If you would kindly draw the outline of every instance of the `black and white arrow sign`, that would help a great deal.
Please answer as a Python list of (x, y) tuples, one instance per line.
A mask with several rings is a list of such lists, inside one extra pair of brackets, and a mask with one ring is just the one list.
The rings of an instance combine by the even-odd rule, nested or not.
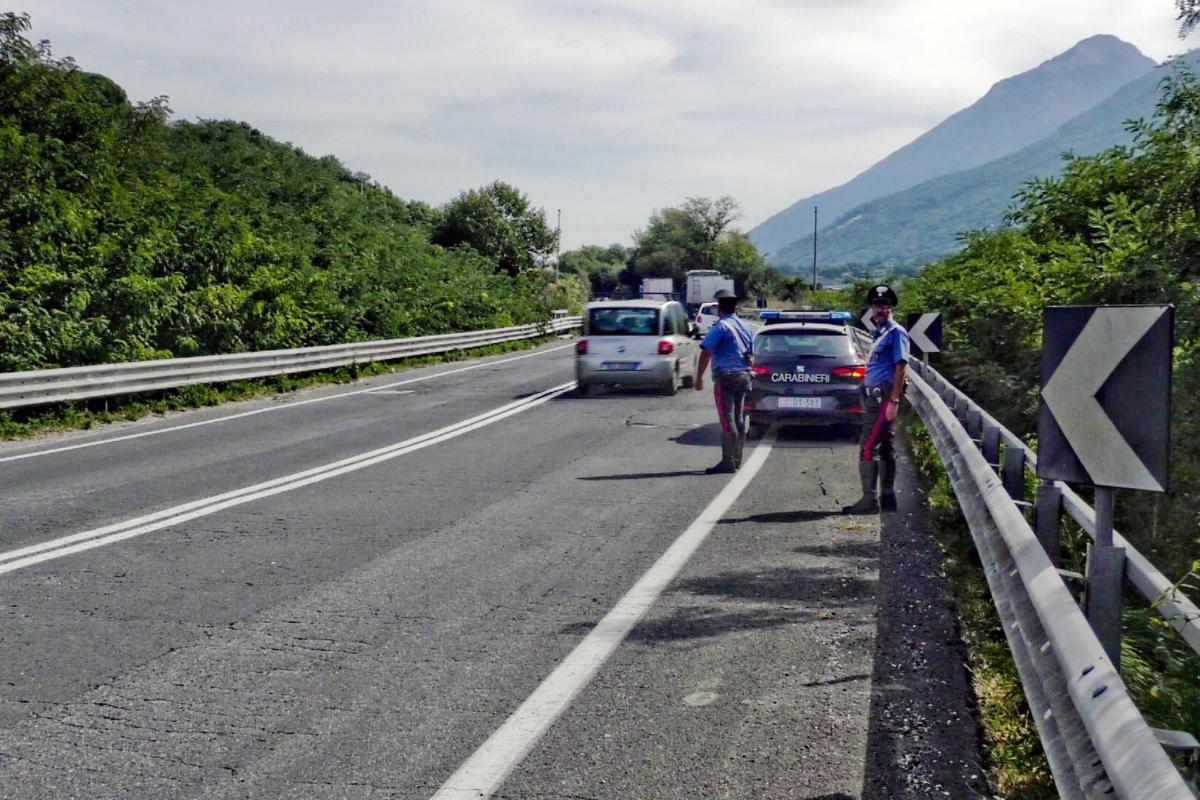
[(942, 333), (941, 312), (928, 312), (907, 315), (906, 325), (912, 344), (924, 353), (941, 353)]
[(860, 318), (860, 320), (866, 330), (870, 333), (874, 333), (877, 327), (873, 319), (873, 307), (868, 307), (864, 312)]
[(1044, 310), (1042, 381), (1038, 428), (1038, 477), (1106, 487), (1165, 492), (1168, 480), (1171, 371), (1173, 340), (1173, 306), (1108, 306), (1102, 307), (1051, 307)]

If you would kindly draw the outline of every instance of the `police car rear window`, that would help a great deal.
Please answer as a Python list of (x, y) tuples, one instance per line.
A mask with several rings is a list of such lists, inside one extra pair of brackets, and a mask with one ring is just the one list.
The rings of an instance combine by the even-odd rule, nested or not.
[(617, 308), (591, 309), (589, 313), (589, 335), (615, 335), (630, 336), (637, 335), (656, 336), (658, 331), (658, 310), (651, 308)]
[(760, 333), (756, 338), (754, 344), (754, 355), (766, 357), (778, 356), (785, 357), (817, 357), (840, 358), (851, 354), (849, 338), (844, 334), (839, 332), (814, 330), (803, 332)]

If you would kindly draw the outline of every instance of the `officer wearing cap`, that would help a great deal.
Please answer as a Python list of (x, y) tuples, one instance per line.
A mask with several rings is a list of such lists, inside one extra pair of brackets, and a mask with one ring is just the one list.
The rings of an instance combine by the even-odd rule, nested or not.
[[(896, 509), (895, 488), (894, 426), (904, 389), (910, 343), (907, 331), (893, 319), (893, 311), (898, 302), (896, 293), (887, 285), (878, 285), (869, 290), (867, 300), (872, 310), (872, 318), (876, 325), (872, 346), (867, 357), (867, 368), (863, 391), (865, 414), (860, 433), (859, 471), (863, 495), (856, 503), (843, 508), (843, 513), (857, 514)], [(876, 493), (877, 478), (879, 483), (878, 500)]]
[(751, 389), (750, 362), (753, 334), (735, 314), (739, 298), (731, 291), (721, 288), (713, 297), (717, 301), (719, 319), (710, 329), (701, 343), (701, 351), (693, 385), (696, 390), (703, 390), (703, 376), (711, 360), (713, 368), (714, 396), (722, 431), (721, 436), (722, 457), (719, 463), (706, 469), (708, 474), (733, 472), (740, 466), (746, 434), (745, 424), (745, 400)]

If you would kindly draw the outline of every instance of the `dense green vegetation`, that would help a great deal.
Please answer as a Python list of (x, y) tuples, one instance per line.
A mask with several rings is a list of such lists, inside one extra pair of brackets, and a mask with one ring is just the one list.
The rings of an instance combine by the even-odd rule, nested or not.
[(436, 333), (541, 321), (556, 304), (578, 304), (583, 289), (576, 281), (552, 286), (539, 261), (556, 245), (542, 215), (514, 188), (499, 183), (464, 195), (440, 209), (400, 199), (361, 173), (351, 173), (333, 157), (313, 158), (242, 123), (218, 121), (168, 123), (166, 98), (131, 104), (119, 86), (27, 41), (28, 17), (0, 14), (0, 220), (0, 371), (242, 351)]
[(1190, 569), (1200, 517), (1200, 445), (1197, 441), (1200, 326), (1200, 216), (1200, 84), (1187, 69), (1178, 69), (1163, 80), (1163, 99), (1152, 122), (1137, 124), (1134, 143), (1068, 162), (1062, 177), (1032, 182), (1024, 188), (1010, 214), (1011, 228), (968, 234), (963, 252), (926, 270), (907, 284), (902, 300), (907, 308), (941, 309), (946, 319), (946, 346), (942, 366), (952, 378), (1014, 431), (1031, 436), (1035, 427), (1040, 372), (1041, 316), (1044, 306), (1070, 304), (1172, 303), (1177, 306), (1172, 491), (1164, 497), (1135, 492), (1120, 497), (1130, 536), (1156, 561), (1182, 575)]
[[(1021, 191), (1004, 230), (970, 233), (960, 254), (932, 266), (902, 286), (902, 310), (942, 310), (945, 321), (945, 345), (939, 368), (1002, 422), (1031, 441), (1035, 432), (1040, 366), (1042, 308), (1051, 304), (1173, 303), (1176, 307), (1171, 490), (1165, 495), (1119, 492), (1116, 523), (1123, 534), (1168, 575), (1183, 581), (1194, 598), (1200, 516), (1200, 444), (1196, 440), (1200, 411), (1200, 361), (1200, 147), (1200, 82), (1184, 67), (1162, 80), (1162, 97), (1153, 121), (1135, 125), (1133, 143), (1068, 162), (1061, 177), (1031, 182)], [(1200, 733), (1197, 690), (1200, 668), (1197, 659), (1148, 607), (1134, 602), (1127, 611), (1122, 656), (1124, 678), (1136, 701), (1153, 725)], [(1085, 536), (1068, 525), (1066, 548), (1069, 568), (1082, 569)], [(1020, 765), (1034, 764), (1024, 746), (1012, 751), (1010, 780), (1022, 784)], [(998, 663), (975, 676), (1005, 681), (1010, 671)]]

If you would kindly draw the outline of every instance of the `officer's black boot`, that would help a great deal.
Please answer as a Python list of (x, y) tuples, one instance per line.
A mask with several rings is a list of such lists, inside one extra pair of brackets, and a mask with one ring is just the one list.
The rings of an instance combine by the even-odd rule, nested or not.
[(719, 463), (704, 470), (708, 474), (731, 473), (737, 469), (734, 460), (734, 455), (736, 443), (736, 434), (732, 433), (722, 433), (721, 438), (722, 458)]
[(875, 513), (880, 509), (876, 497), (876, 480), (878, 472), (878, 466), (875, 461), (859, 462), (859, 470), (863, 496), (855, 503), (842, 508), (842, 514), (864, 514)]
[(742, 431), (735, 434), (735, 440), (733, 458), (735, 469), (739, 469), (743, 462), (743, 454), (746, 437), (746, 433)]
[(880, 484), (879, 505), (882, 510), (893, 511), (897, 509), (897, 505), (894, 488), (896, 473), (894, 461), (880, 461)]

